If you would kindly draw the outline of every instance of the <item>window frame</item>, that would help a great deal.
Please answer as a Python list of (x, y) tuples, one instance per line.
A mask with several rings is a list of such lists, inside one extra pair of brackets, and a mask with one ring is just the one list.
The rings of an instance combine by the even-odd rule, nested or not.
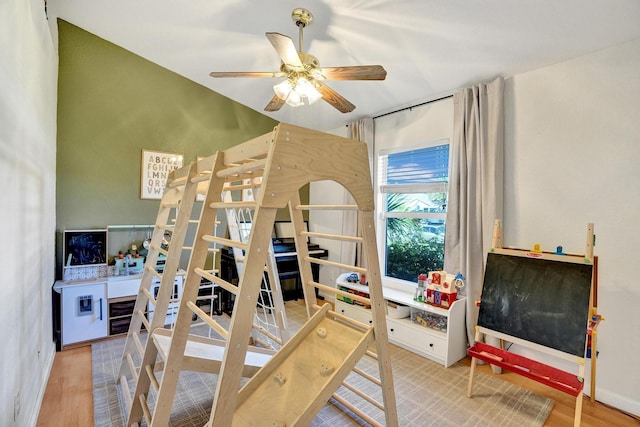
[[(387, 254), (386, 239), (387, 218), (446, 219), (446, 211), (441, 213), (431, 212), (394, 212), (390, 215), (387, 211), (387, 205), (386, 194), (391, 193), (421, 193), (448, 192), (452, 163), (450, 138), (442, 138), (410, 146), (398, 146), (391, 148), (377, 150), (375, 158), (376, 166), (376, 175), (374, 185), (376, 195), (376, 214), (377, 242), (382, 283), (384, 287), (408, 290), (412, 292), (417, 284), (417, 276), (420, 272), (416, 272), (416, 278), (414, 282), (392, 277), (386, 275)], [(386, 184), (381, 182), (386, 176), (383, 170), (385, 166), (384, 157), (393, 154), (435, 147), (441, 145), (448, 145), (448, 157), (447, 180), (443, 182), (416, 184)]]

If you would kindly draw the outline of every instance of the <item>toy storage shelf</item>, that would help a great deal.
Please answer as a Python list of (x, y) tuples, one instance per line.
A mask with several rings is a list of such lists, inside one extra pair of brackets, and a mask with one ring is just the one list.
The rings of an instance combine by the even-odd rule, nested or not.
[[(448, 309), (438, 307), (428, 304), (414, 301), (412, 294), (395, 289), (383, 288), (383, 294), (387, 304), (387, 325), (390, 342), (415, 353), (448, 367), (466, 356), (467, 352), (467, 341), (465, 329), (465, 298), (460, 298)], [(336, 311), (362, 323), (369, 324), (372, 320), (371, 310), (362, 306), (336, 299), (335, 303)], [(343, 274), (336, 280), (336, 286), (345, 288), (368, 295), (368, 287), (357, 283), (351, 283), (346, 280), (348, 274)], [(399, 304), (406, 312), (407, 317), (397, 318), (400, 310), (394, 307)]]

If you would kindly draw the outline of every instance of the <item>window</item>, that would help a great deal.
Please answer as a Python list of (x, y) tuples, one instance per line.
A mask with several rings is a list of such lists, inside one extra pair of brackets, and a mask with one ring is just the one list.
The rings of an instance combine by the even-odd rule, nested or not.
[(402, 151), (396, 149), (381, 151), (379, 157), (379, 180), (380, 208), (382, 212), (379, 230), (384, 230), (384, 250), (381, 255), (385, 277), (416, 282), (418, 274), (443, 269), (445, 225), (448, 189), (449, 159), (449, 142), (440, 140), (433, 145)]

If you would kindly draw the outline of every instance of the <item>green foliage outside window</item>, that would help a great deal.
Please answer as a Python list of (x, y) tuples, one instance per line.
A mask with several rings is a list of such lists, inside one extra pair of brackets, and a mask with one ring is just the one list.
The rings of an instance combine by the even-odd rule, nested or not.
[[(395, 218), (391, 217), (386, 220), (387, 232), (386, 275), (392, 277), (413, 282), (417, 281), (418, 274), (442, 269), (444, 261), (444, 229), (439, 230), (437, 234), (425, 232), (425, 227), (428, 223), (428, 219), (420, 218)], [(387, 212), (409, 212), (407, 206), (409, 199), (407, 194), (393, 193), (387, 195)], [(434, 198), (441, 197), (441, 194), (433, 193)]]

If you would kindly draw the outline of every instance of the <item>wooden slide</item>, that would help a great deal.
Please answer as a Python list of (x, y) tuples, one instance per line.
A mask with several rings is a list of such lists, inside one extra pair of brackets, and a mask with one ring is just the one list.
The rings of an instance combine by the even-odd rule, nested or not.
[(344, 323), (330, 318), (329, 305), (325, 304), (281, 350), (243, 387), (238, 396), (238, 401), (233, 420), (233, 426), (251, 426), (264, 425), (283, 426), (308, 425), (361, 358), (373, 340), (373, 329), (369, 328), (364, 331), (360, 331)]

